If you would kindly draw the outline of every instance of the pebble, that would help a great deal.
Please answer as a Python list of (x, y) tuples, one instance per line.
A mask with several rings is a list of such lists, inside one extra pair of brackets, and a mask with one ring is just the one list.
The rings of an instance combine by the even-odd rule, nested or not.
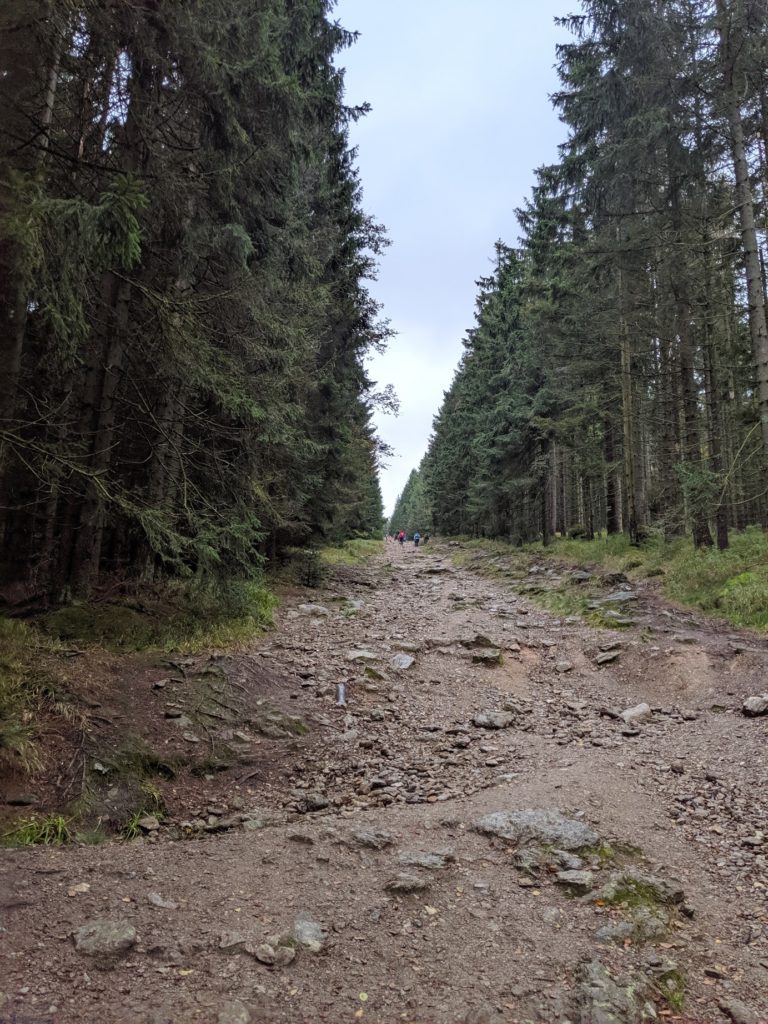
[(178, 909), (178, 903), (164, 898), (158, 893), (154, 891), (147, 893), (147, 900), (151, 905), (161, 909), (175, 910)]

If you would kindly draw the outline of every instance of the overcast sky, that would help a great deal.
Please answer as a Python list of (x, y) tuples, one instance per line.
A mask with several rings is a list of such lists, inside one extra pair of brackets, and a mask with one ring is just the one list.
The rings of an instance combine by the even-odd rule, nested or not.
[(515, 245), (519, 233), (513, 213), (530, 191), (535, 167), (555, 161), (564, 132), (547, 98), (557, 87), (554, 46), (567, 35), (553, 25), (553, 17), (579, 9), (574, 0), (339, 0), (334, 14), (345, 28), (360, 31), (360, 40), (338, 60), (346, 70), (347, 103), (370, 103), (373, 111), (352, 128), (351, 142), (358, 147), (365, 208), (386, 226), (392, 244), (383, 256), (379, 277), (371, 289), (397, 333), (385, 355), (373, 358), (370, 372), (379, 385), (393, 384), (402, 403), (399, 417), (378, 416), (378, 432), (396, 451), (381, 479), (388, 514), (409, 473), (425, 453), (433, 421), (462, 352), (461, 339), (473, 321), (476, 280), (489, 272), (494, 243), (498, 238)]

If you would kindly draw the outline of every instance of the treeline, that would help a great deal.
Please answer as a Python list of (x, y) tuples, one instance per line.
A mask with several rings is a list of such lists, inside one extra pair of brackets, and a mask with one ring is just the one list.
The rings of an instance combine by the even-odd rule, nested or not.
[(381, 229), (363, 213), (347, 128), (362, 111), (344, 106), (343, 77), (333, 58), (353, 38), (330, 19), (331, 0), (191, 0), (185, 4), (137, 0), (17, 0), (0, 11), (0, 573), (6, 597), (86, 594), (102, 580), (175, 574), (246, 575), (280, 545), (379, 531), (383, 519), (370, 414), (377, 399), (362, 365), (365, 351), (384, 343), (388, 333), (364, 284), (384, 240)]
[(573, 39), (558, 49), (559, 92), (552, 99), (569, 132), (557, 164), (539, 169), (532, 196), (518, 215), (523, 235), (518, 248), (497, 244), (494, 272), (480, 284), (475, 327), (466, 336), (464, 356), (438, 415), (427, 457), (405, 492), (407, 518), (444, 533), (501, 536), (518, 542), (570, 533), (591, 538), (598, 530), (626, 531), (634, 542), (652, 527), (672, 536), (689, 530), (696, 546), (727, 546), (729, 528), (768, 522), (768, 352), (765, 251), (768, 195), (768, 5), (755, 0), (583, 0), (583, 14), (562, 19)]

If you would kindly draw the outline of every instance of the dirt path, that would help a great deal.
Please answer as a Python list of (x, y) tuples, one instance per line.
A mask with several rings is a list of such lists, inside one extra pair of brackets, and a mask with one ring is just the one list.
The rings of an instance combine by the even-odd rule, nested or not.
[[(63, 1024), (224, 1024), (367, 1021), (371, 1024), (486, 1024), (530, 1021), (614, 1024), (651, 1019), (750, 1024), (768, 1020), (768, 770), (765, 759), (768, 718), (747, 719), (739, 712), (744, 697), (767, 690), (768, 644), (724, 636), (656, 608), (654, 620), (615, 633), (545, 614), (504, 585), (452, 566), (445, 550), (396, 550), (369, 567), (337, 573), (324, 590), (297, 594), (282, 606), (277, 629), (251, 654), (215, 661), (216, 669), (251, 703), (243, 728), (221, 727), (222, 742), (240, 743), (249, 755), (201, 778), (192, 795), (167, 793), (171, 817), (141, 840), (90, 847), (4, 851), (0, 859), (0, 1020)], [(653, 709), (649, 719), (630, 727), (616, 714), (645, 700)], [(153, 691), (149, 673), (139, 699), (149, 706), (168, 690)], [(307, 723), (307, 734), (286, 735), (285, 722)], [(339, 682), (347, 684), (347, 707), (334, 703)], [(262, 709), (261, 731), (254, 731), (254, 707)]]

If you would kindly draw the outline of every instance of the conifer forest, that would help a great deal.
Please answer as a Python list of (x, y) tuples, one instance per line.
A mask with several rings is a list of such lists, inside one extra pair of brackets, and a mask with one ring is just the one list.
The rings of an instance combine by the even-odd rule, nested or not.
[(768, 346), (765, 256), (768, 204), (768, 5), (759, 0), (585, 0), (581, 13), (560, 20), (571, 40), (557, 48), (558, 92), (551, 98), (568, 132), (557, 163), (539, 168), (532, 194), (519, 211), (520, 244), (497, 243), (492, 272), (478, 283), (475, 325), (466, 335), (462, 360), (436, 417), (429, 451), (399, 497), (392, 527), (505, 538), (514, 542), (625, 531), (636, 542), (655, 529), (668, 538), (687, 533), (697, 547), (728, 547), (730, 530), (768, 522)]
[(768, 0), (0, 0), (0, 1024), (768, 1024)]
[(159, 576), (246, 577), (283, 546), (379, 532), (383, 520), (371, 410), (390, 396), (376, 395), (363, 367), (364, 353), (385, 343), (388, 330), (365, 286), (384, 242), (383, 229), (362, 211), (359, 184), (347, 136), (349, 123), (365, 111), (346, 107), (335, 57), (353, 38), (330, 18), (327, 0), (213, 0), (176, 4), (151, 0), (13, 0), (0, 11), (0, 579), (10, 599), (54, 599), (87, 595), (104, 579), (153, 579)]

